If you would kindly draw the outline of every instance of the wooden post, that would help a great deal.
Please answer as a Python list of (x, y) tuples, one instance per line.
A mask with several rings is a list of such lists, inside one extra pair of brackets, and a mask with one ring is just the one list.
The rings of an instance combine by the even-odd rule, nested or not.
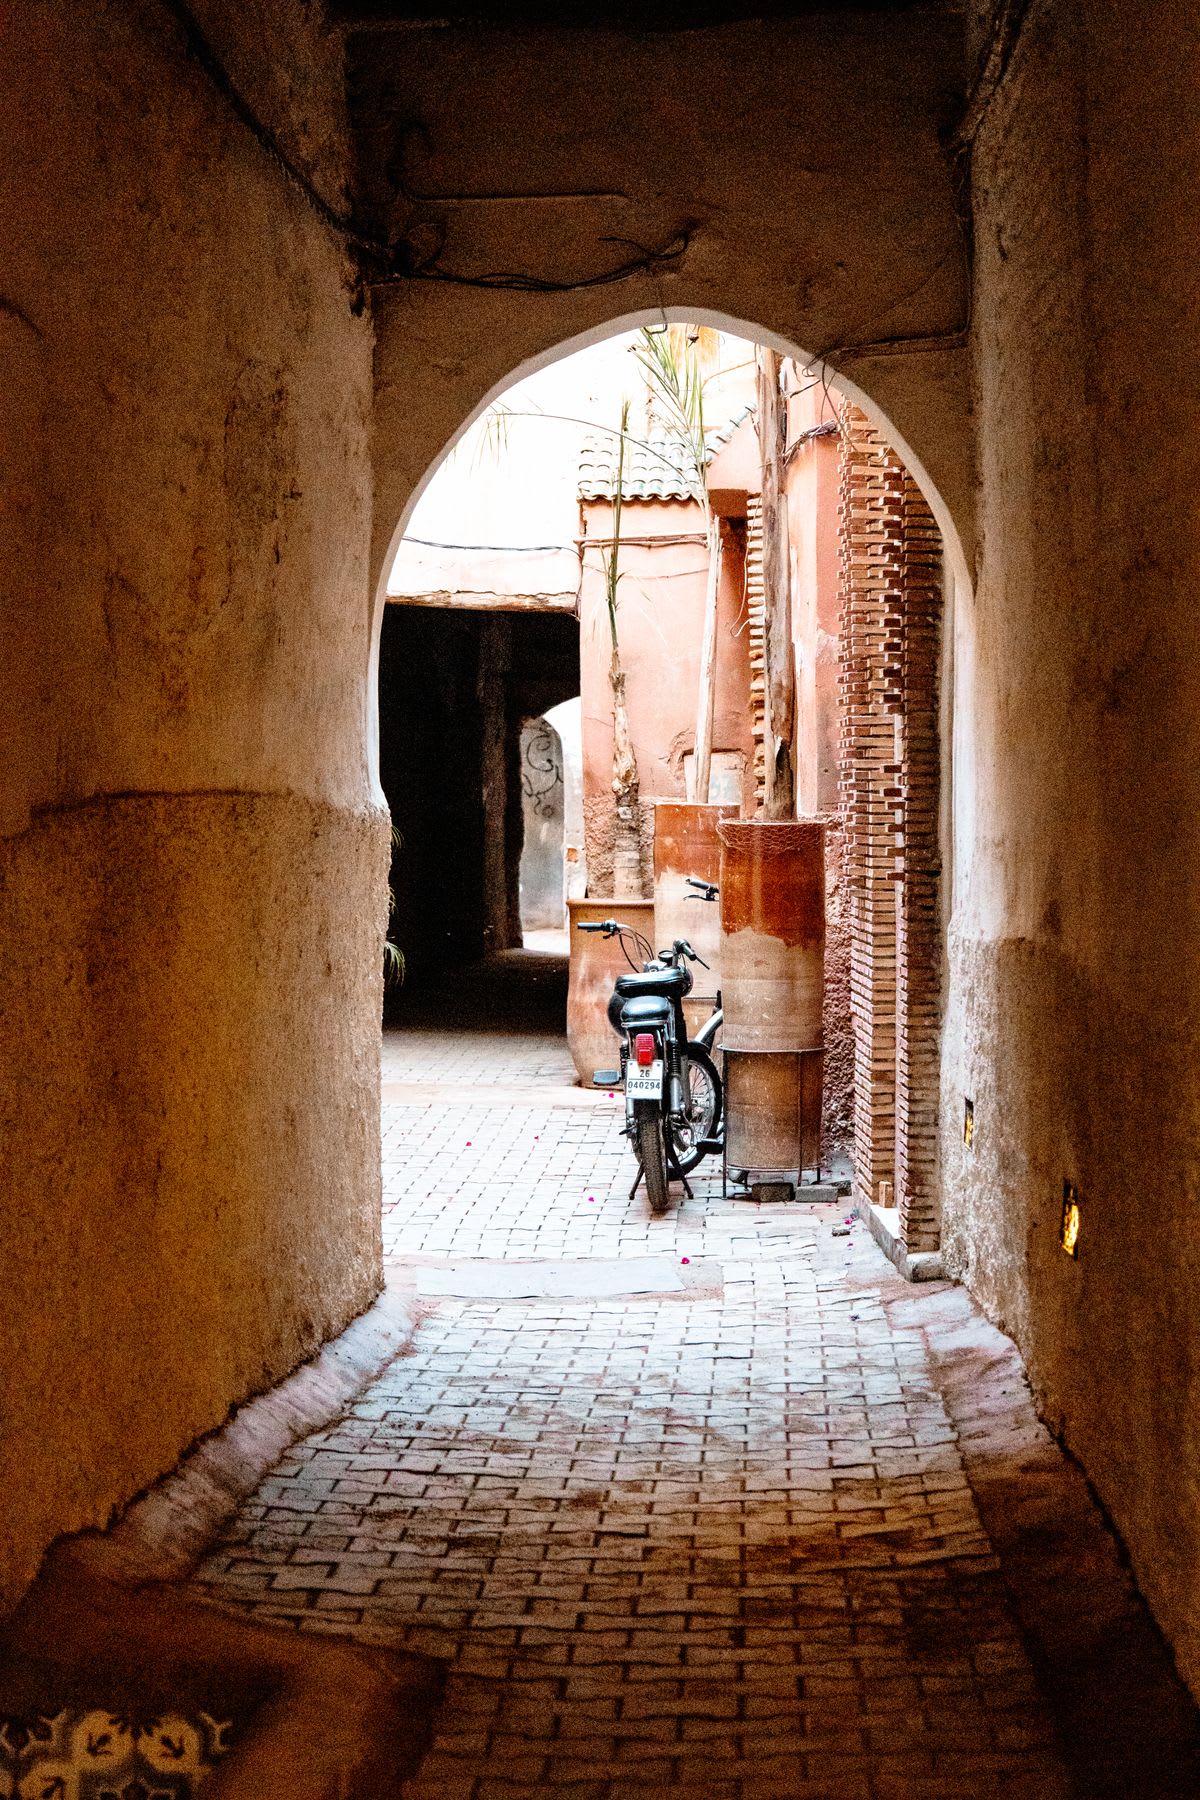
[(717, 621), (721, 547), (721, 520), (709, 512), (707, 523), (708, 566), (703, 621), (694, 749), (694, 787), (693, 800), (697, 805), (709, 802), (713, 724), (715, 705)]
[(793, 754), (795, 704), (787, 520), (782, 485), (784, 416), (780, 398), (780, 359), (777, 353), (761, 345), (757, 349), (758, 430), (762, 468), (762, 570), (764, 601), (764, 735), (765, 793), (763, 813), (767, 819), (791, 819), (795, 810), (795, 784)]
[(490, 955), (506, 949), (519, 938), (519, 910), (518, 906), (518, 936), (513, 939), (510, 903), (510, 863), (514, 849), (510, 794), (507, 691), (511, 660), (511, 624), (507, 617), (483, 616), (478, 639), (477, 693), (481, 716), (481, 766), (484, 822), (482, 879), (483, 895), (483, 940), (485, 953)]

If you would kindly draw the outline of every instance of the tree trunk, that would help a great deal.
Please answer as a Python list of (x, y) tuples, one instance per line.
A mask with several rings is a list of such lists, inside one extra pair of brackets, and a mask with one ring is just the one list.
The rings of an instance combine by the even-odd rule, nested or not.
[(615, 649), (609, 671), (613, 700), (614, 750), (612, 786), (614, 795), (613, 892), (616, 898), (642, 897), (642, 882), (639, 786), (636, 762), (630, 738), (625, 695), (625, 676)]
[(721, 551), (720, 519), (709, 513), (707, 527), (708, 563), (702, 637), (694, 749), (694, 801), (703, 804), (709, 801), (713, 725), (715, 705), (717, 616)]
[(757, 351), (758, 428), (762, 466), (762, 551), (764, 610), (764, 738), (765, 792), (763, 815), (770, 819), (789, 819), (795, 815), (795, 784), (793, 754), (795, 704), (787, 521), (783, 490), (783, 416), (779, 384), (780, 359), (775, 351), (760, 346)]

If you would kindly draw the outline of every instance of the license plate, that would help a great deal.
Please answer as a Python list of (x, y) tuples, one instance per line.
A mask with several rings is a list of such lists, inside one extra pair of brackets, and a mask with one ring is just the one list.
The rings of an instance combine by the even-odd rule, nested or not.
[(659, 1058), (645, 1068), (631, 1061), (627, 1066), (625, 1081), (626, 1097), (633, 1099), (660, 1099), (663, 1087), (664, 1063)]

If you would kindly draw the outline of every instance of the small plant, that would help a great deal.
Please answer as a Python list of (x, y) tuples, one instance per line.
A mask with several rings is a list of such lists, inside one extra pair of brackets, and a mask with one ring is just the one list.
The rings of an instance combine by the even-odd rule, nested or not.
[[(385, 938), (383, 950), (384, 983), (385, 987), (402, 985), (405, 973), (405, 957), (399, 946), (389, 936)], [(394, 917), (396, 910), (396, 898), (390, 881), (388, 887), (388, 909), (389, 921)], [(393, 824), (390, 832), (392, 848), (396, 849), (402, 846), (402, 836)]]

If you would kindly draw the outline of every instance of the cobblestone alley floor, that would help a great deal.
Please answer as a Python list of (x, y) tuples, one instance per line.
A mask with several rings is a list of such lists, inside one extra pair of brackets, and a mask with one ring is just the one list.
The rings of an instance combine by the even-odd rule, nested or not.
[[(1050, 1800), (1084, 1791), (1072, 1786), (997, 1550), (984, 1526), (940, 1365), (922, 1321), (940, 1294), (904, 1285), (860, 1226), (840, 1236), (845, 1206), (760, 1206), (720, 1197), (718, 1168), (661, 1221), (627, 1193), (632, 1171), (615, 1100), (572, 1091), (562, 1039), (425, 1031), (389, 1035), (385, 1057), (385, 1230), (388, 1256), (436, 1270), (471, 1258), (495, 1260), (497, 1293), (427, 1300), (416, 1341), (336, 1424), (301, 1443), (275, 1469), (198, 1572), (200, 1593), (253, 1615), (445, 1658), (450, 1671), (435, 1740), (406, 1800), (485, 1800), (550, 1794), (588, 1800), (680, 1794), (711, 1800), (989, 1800)], [(682, 1288), (593, 1298), (499, 1298), (512, 1259), (628, 1261), (631, 1286), (652, 1257)]]

